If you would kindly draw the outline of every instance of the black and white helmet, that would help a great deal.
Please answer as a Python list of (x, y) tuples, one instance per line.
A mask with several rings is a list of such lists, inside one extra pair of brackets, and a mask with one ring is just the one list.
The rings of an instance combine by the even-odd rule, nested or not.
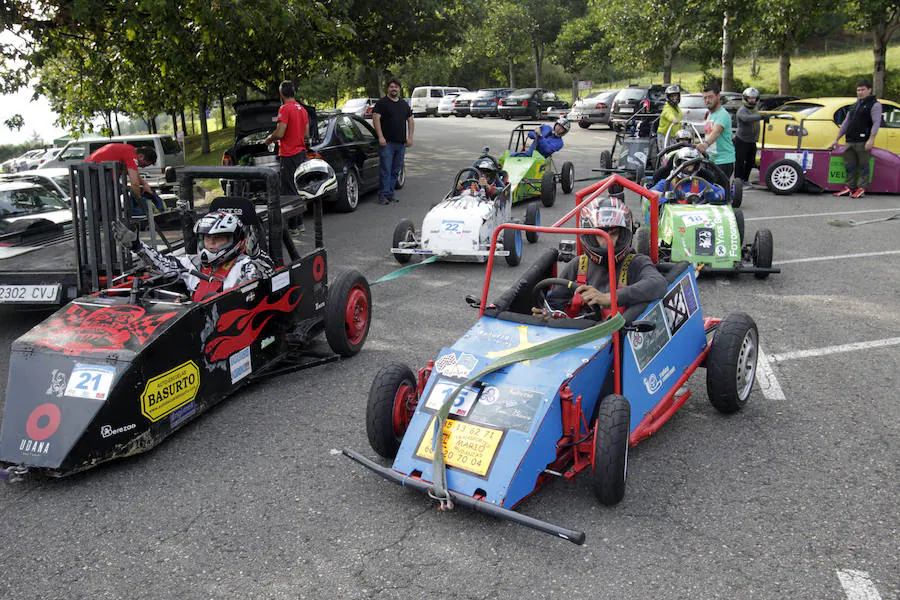
[[(581, 210), (580, 226), (584, 228), (603, 229), (620, 228), (619, 234), (614, 250), (616, 263), (620, 262), (630, 250), (633, 230), (633, 220), (631, 212), (623, 200), (613, 197), (596, 198)], [(604, 239), (596, 235), (580, 235), (583, 248), (592, 261), (603, 264), (607, 257), (607, 250)]]
[(666, 88), (665, 93), (667, 101), (674, 106), (678, 104), (680, 100), (681, 89), (679, 85), (671, 85)]
[[(672, 172), (678, 171), (678, 177), (686, 177), (691, 175), (699, 169), (699, 164), (701, 157), (700, 153), (696, 148), (690, 147), (679, 149), (674, 156), (672, 164)], [(694, 163), (686, 167), (683, 167), (687, 163)]]
[(559, 126), (562, 128), (562, 132), (558, 134), (560, 138), (561, 137), (568, 133), (571, 127), (571, 124), (568, 118), (564, 117), (559, 117), (555, 123), (554, 130), (555, 132), (555, 126)]
[(331, 166), (325, 161), (321, 159), (311, 159), (298, 166), (294, 174), (294, 179), (299, 195), (303, 198), (311, 199), (329, 193), (337, 188), (337, 181), (335, 173)]
[(495, 175), (499, 168), (492, 158), (484, 156), (476, 160), (473, 166), (476, 169), (481, 173), (489, 177)]
[(749, 87), (744, 90), (742, 94), (742, 98), (744, 105), (749, 108), (753, 108), (758, 102), (760, 95), (759, 91), (753, 87)]
[(689, 143), (693, 141), (693, 135), (690, 130), (683, 128), (677, 131), (675, 135), (675, 142), (687, 142)]
[[(240, 218), (233, 213), (221, 211), (206, 214), (194, 225), (194, 231), (198, 236), (199, 257), (203, 266), (217, 266), (235, 258), (244, 251), (246, 239), (244, 228)], [(212, 250), (205, 247), (204, 243), (206, 235), (229, 235), (231, 239), (227, 244), (216, 250)]]

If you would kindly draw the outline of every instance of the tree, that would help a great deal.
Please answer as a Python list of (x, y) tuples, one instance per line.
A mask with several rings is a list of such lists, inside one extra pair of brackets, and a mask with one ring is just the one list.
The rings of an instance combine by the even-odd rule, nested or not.
[(873, 74), (873, 91), (876, 96), (883, 96), (885, 89), (886, 65), (886, 53), (888, 45), (892, 37), (900, 27), (900, 0), (855, 0), (848, 11), (850, 15), (855, 17), (850, 24), (859, 30), (871, 32), (872, 37), (874, 61)]
[(10, 117), (4, 121), (4, 125), (11, 130), (20, 131), (24, 126), (24, 119), (21, 114), (15, 114)]
[(466, 61), (478, 61), (479, 55), (498, 59), (502, 62), (507, 73), (507, 82), (510, 87), (517, 87), (515, 75), (515, 65), (529, 54), (523, 47), (522, 41), (516, 33), (528, 27), (528, 16), (513, 2), (502, 0), (493, 4), (485, 5), (482, 10), (485, 17), (480, 26), (467, 28), (464, 39), (459, 52), (455, 54), (455, 63), (459, 64)]

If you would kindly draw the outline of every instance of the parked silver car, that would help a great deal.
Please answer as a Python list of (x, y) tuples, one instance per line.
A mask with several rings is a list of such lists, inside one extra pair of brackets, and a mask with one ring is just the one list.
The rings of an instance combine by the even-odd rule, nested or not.
[(372, 111), (375, 104), (378, 100), (377, 98), (354, 98), (349, 100), (342, 106), (342, 112), (348, 114), (353, 114), (361, 118), (372, 118)]
[(577, 121), (580, 127), (584, 129), (588, 128), (593, 124), (607, 124), (611, 130), (612, 126), (610, 118), (612, 101), (619, 89), (601, 91), (576, 102), (569, 114), (569, 119), (573, 121)]
[(448, 117), (454, 114), (454, 102), (458, 94), (449, 93), (443, 96), (439, 102), (436, 114), (441, 117)]

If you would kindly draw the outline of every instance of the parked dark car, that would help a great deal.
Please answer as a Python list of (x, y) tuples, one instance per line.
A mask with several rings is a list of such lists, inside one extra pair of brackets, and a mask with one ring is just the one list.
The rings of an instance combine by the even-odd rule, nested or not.
[[(332, 114), (315, 115), (308, 147), (309, 158), (322, 158), (330, 164), (337, 175), (338, 183), (337, 191), (325, 199), (326, 205), (342, 212), (351, 212), (356, 210), (360, 196), (379, 187), (379, 144), (373, 128), (364, 120), (352, 114)], [(237, 165), (279, 167), (276, 150), (270, 150), (263, 142), (275, 127), (275, 122), (280, 102), (276, 100), (254, 100), (235, 103), (235, 141), (233, 146), (223, 154), (222, 162), (224, 166)], [(252, 195), (264, 190), (251, 188), (248, 192)]]
[(551, 108), (568, 108), (569, 106), (567, 102), (558, 98), (553, 92), (540, 88), (521, 88), (515, 90), (498, 102), (498, 112), (503, 118), (508, 119), (515, 117), (525, 117), (536, 120), (541, 118), (541, 112)]
[(470, 114), (471, 104), (478, 92), (462, 92), (455, 97), (453, 101), (453, 114), (458, 117), (464, 117)]
[(478, 90), (475, 97), (471, 102), (470, 113), (473, 117), (481, 118), (486, 116), (499, 117), (498, 106), (499, 101), (509, 95), (513, 90), (510, 88), (490, 88)]
[(649, 113), (660, 113), (665, 103), (665, 85), (634, 85), (634, 84), (620, 90), (613, 99), (611, 113), (612, 124), (623, 123), (632, 117), (634, 113), (640, 110), (646, 100), (649, 104)]

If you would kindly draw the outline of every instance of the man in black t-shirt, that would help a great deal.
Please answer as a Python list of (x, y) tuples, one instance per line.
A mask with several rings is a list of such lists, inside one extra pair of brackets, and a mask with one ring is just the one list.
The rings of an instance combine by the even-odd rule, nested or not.
[(405, 148), (413, 146), (414, 121), (411, 109), (407, 103), (400, 98), (400, 82), (396, 79), (391, 79), (388, 84), (386, 96), (377, 101), (373, 109), (373, 123), (380, 145), (380, 175), (379, 204), (387, 204), (397, 201), (394, 195), (395, 186), (404, 161)]

